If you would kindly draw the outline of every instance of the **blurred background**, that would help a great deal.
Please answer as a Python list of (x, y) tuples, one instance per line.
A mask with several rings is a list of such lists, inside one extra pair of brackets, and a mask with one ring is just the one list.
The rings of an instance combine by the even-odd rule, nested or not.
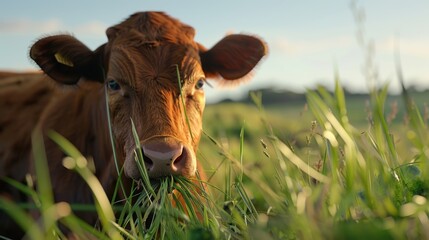
[[(331, 0), (333, 1), (249, 0), (244, 2), (224, 0), (212, 1), (187, 0), (183, 1), (157, 1), (143, 0), (139, 1), (85, 0), (64, 1), (48, 0), (30, 1), (16, 0), (14, 1), (3, 1), (0, 10), (0, 70), (28, 70), (37, 69), (36, 65), (29, 60), (28, 53), (29, 46), (40, 37), (58, 33), (71, 33), (93, 49), (106, 41), (105, 29), (123, 20), (134, 12), (153, 10), (164, 11), (173, 16), (194, 27), (197, 31), (196, 40), (209, 48), (228, 33), (250, 33), (261, 37), (269, 44), (269, 55), (256, 70), (254, 79), (237, 89), (230, 89), (206, 88), (208, 104), (227, 98), (236, 100), (247, 95), (248, 90), (262, 88), (286, 89), (291, 91), (302, 92), (319, 84), (329, 87), (333, 85), (335, 72), (339, 73), (343, 86), (353, 92), (366, 92), (367, 86), (363, 71), (367, 55), (356, 38), (362, 31), (372, 43), (371, 55), (377, 70), (378, 78), (384, 82), (391, 82), (391, 88), (393, 92), (398, 90), (395, 69), (395, 52), (399, 50), (407, 84), (425, 88), (429, 85), (429, 1), (417, 0), (411, 2), (397, 0), (357, 1)], [(353, 3), (362, 9), (360, 24), (354, 17), (356, 11), (352, 10)]]

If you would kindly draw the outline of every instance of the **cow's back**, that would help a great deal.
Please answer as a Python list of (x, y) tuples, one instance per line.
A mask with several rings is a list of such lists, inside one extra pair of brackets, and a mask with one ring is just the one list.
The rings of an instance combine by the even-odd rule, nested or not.
[[(43, 74), (37, 73), (27, 73), (23, 74), (8, 72), (0, 72), (0, 197), (5, 197), (15, 201), (26, 201), (26, 197), (7, 183), (2, 180), (6, 177), (23, 182), (29, 167), (29, 158), (31, 154), (31, 133), (44, 109), (50, 100), (54, 92), (50, 82), (46, 78)], [(16, 224), (6, 215), (0, 211), (0, 233), (6, 232), (16, 234), (7, 237), (20, 237), (20, 230)]]
[[(48, 81), (44, 75), (37, 73), (32, 74), (9, 74), (0, 79), (0, 177), (10, 177), (14, 179), (22, 179), (27, 171), (28, 167), (28, 158), (31, 151), (31, 133), (45, 107), (50, 100), (54, 92), (50, 81)], [(2, 189), (0, 184), (0, 193)]]

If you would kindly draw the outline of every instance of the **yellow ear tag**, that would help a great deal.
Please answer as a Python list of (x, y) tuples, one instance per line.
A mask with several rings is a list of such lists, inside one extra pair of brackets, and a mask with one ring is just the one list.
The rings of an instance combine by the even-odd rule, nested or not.
[(62, 64), (70, 67), (74, 67), (74, 66), (73, 62), (72, 62), (64, 57), (64, 56), (59, 53), (55, 53), (55, 58), (57, 61), (58, 62)]

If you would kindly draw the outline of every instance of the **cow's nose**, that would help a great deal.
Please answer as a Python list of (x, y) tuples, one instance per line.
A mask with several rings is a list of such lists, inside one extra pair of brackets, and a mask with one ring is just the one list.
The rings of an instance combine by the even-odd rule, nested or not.
[(173, 138), (163, 138), (159, 139), (155, 139), (145, 142), (141, 145), (144, 157), (144, 161), (148, 174), (149, 178), (157, 178), (172, 175), (181, 175), (186, 167), (189, 157), (188, 149), (179, 141)]

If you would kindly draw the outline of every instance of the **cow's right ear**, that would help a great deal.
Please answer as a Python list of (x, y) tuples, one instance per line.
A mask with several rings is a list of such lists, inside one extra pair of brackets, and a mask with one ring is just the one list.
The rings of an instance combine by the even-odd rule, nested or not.
[(77, 83), (81, 77), (93, 81), (104, 82), (103, 69), (99, 54), (92, 51), (77, 39), (69, 35), (56, 35), (43, 38), (39, 40), (31, 47), (30, 56), (40, 67), (46, 74), (56, 81), (63, 84), (72, 85)]

